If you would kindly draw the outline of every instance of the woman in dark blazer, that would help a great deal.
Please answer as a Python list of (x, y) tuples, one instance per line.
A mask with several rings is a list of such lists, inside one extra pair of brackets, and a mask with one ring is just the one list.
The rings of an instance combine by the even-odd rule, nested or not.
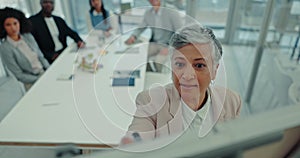
[(27, 90), (31, 87), (31, 86), (44, 72), (50, 65), (44, 57), (32, 35), (30, 33), (30, 24), (28, 20), (22, 12), (18, 10), (11, 8), (7, 8), (1, 10), (0, 21), (0, 36), (2, 43), (0, 46), (0, 52), (3, 58), (3, 62), (7, 65), (8, 69), (14, 74), (19, 81), (23, 82)]

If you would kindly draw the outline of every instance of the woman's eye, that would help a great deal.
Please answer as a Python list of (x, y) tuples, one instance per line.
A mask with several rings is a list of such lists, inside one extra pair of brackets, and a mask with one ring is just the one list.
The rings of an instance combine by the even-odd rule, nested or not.
[(199, 64), (195, 64), (194, 67), (198, 69), (206, 67), (206, 65), (205, 64), (197, 63)]
[(180, 68), (184, 67), (185, 64), (181, 62), (175, 62), (175, 66)]

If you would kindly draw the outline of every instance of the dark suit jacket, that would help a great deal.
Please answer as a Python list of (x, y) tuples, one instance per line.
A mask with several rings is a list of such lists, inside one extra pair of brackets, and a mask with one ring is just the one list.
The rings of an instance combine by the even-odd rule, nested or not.
[[(45, 57), (49, 62), (50, 63), (54, 62), (53, 61), (53, 57), (55, 56), (55, 53), (59, 53), (58, 54), (62, 52), (62, 50), (58, 51), (60, 52), (55, 52), (55, 45), (43, 16), (41, 10), (38, 14), (34, 15), (29, 18), (33, 25), (32, 34), (34, 37)], [(70, 36), (76, 42), (82, 41), (82, 40), (77, 33), (70, 28), (68, 26), (65, 21), (61, 18), (57, 16), (52, 15), (57, 26), (59, 33), (59, 39), (63, 46), (64, 50), (67, 46), (67, 36)]]

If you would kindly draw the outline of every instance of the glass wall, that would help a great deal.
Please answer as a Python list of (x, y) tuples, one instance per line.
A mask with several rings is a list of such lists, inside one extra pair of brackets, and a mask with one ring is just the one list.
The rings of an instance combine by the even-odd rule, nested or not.
[[(253, 112), (260, 112), (260, 111), (273, 109), (278, 107), (282, 107), (282, 105), (299, 104), (300, 102), (300, 86), (299, 82), (300, 78), (300, 68), (297, 59), (300, 53), (299, 48), (297, 45), (299, 36), (300, 18), (300, 2), (295, 0), (274, 0), (274, 4), (271, 21), (269, 26), (267, 29), (267, 38), (264, 47), (262, 61), (259, 67), (255, 85), (254, 86), (254, 91), (259, 91), (264, 92), (263, 95), (254, 92), (251, 100), (251, 107)], [(263, 103), (259, 100), (265, 101)]]
[(210, 28), (214, 29), (215, 32), (217, 37), (221, 39), (223, 39), (225, 36), (225, 31), (229, 9), (230, 0), (209, 0), (211, 1), (205, 0), (198, 0), (196, 5), (197, 5), (197, 9), (195, 18), (201, 23), (206, 26), (210, 27)]
[[(197, 18), (205, 24), (210, 25), (209, 21), (212, 19), (218, 19), (217, 21), (223, 25), (220, 26), (224, 26), (224, 20), (227, 27), (231, 28), (226, 29), (224, 34), (229, 36), (225, 39), (225, 43), (236, 44), (251, 45), (255, 45), (258, 39), (261, 27), (262, 21), (263, 23), (264, 13), (266, 8), (267, 0), (226, 0), (228, 1), (223, 1), (214, 7), (212, 7), (214, 5), (208, 5), (204, 3), (203, 6), (208, 7), (213, 8), (223, 8), (225, 11), (223, 15), (216, 15), (212, 18), (208, 18), (212, 16), (202, 16), (202, 18)], [(298, 2), (298, 0), (274, 0), (273, 12), (272, 17), (269, 29), (267, 31), (271, 32), (266, 39), (269, 44), (278, 44), (283, 47), (290, 47), (294, 40), (289, 38), (296, 35), (292, 33), (294, 33), (299, 22), (299, 16), (291, 13), (291, 9), (293, 5), (294, 1)], [(227, 12), (225, 8), (229, 5), (230, 10), (234, 10), (230, 14), (232, 19), (225, 20), (228, 10)], [(213, 15), (213, 11), (212, 9), (208, 15)], [(198, 17), (202, 15), (200, 10)], [(224, 19), (222, 21), (217, 18)], [(223, 35), (218, 37), (224, 37)], [(226, 2), (226, 4), (221, 4)], [(284, 38), (284, 40), (281, 39)]]
[[(253, 93), (252, 98), (252, 111), (259, 111), (268, 104), (269, 108), (278, 106), (281, 104), (287, 104), (291, 101), (289, 98), (290, 88), (297, 76), (289, 77), (293, 74), (298, 74), (291, 71), (296, 69), (297, 63), (297, 59), (299, 55), (299, 48), (297, 44), (297, 39), (299, 38), (300, 22), (300, 0), (195, 0), (193, 5), (197, 5), (195, 17), (200, 23), (213, 29), (219, 39), (221, 39), (225, 49), (225, 55), (229, 62), (225, 63), (229, 66), (228, 73), (229, 87), (237, 91), (244, 97), (249, 86), (250, 77), (254, 67), (257, 52), (262, 54), (257, 71), (257, 76), (255, 84), (253, 88), (255, 92), (264, 91), (267, 93)], [(86, 19), (89, 8), (89, 4), (87, 0), (68, 0), (64, 1), (56, 1), (55, 12), (53, 13), (64, 18), (71, 27), (81, 34), (87, 34)], [(21, 9), (28, 17), (40, 10), (39, 0), (26, 1), (24, 0), (1, 0), (0, 7), (10, 6)], [(130, 2), (132, 7), (149, 6), (148, 0), (103, 0), (106, 8), (114, 13), (120, 11), (120, 4)], [(164, 0), (163, 5), (167, 7), (176, 8), (185, 12), (188, 0)], [(269, 1), (274, 1), (270, 23), (266, 29), (262, 30), (266, 9)], [(262, 43), (258, 43), (260, 35), (264, 32), (266, 33), (266, 40)], [(262, 52), (258, 52), (260, 48), (256, 47), (260, 44), (262, 46)], [(287, 66), (290, 70), (284, 70)]]
[[(87, 34), (86, 21), (87, 15), (89, 8), (89, 4), (87, 0), (86, 1), (78, 0), (68, 0), (67, 3), (62, 3), (65, 5), (70, 4), (69, 8), (70, 8), (69, 12), (70, 12), (72, 24), (75, 29), (82, 34)], [(121, 8), (120, 9), (120, 4), (125, 3), (130, 3), (131, 7), (139, 7), (148, 6), (150, 5), (148, 0), (103, 0), (104, 5), (107, 10), (109, 10), (112, 14), (116, 14), (120, 12)], [(186, 4), (185, 0), (164, 0), (162, 5), (166, 7), (175, 8), (175, 9), (184, 10)], [(78, 10), (82, 10), (82, 14), (77, 14)], [(64, 6), (65, 9), (69, 6)]]
[[(300, 77), (299, 65), (297, 63), (297, 57), (299, 53), (299, 48), (295, 47), (299, 33), (300, 19), (299, 1), (287, 0), (270, 0), (266, 1), (262, 0), (253, 0), (251, 1), (245, 1), (240, 4), (241, 12), (240, 16), (233, 20), (236, 27), (231, 33), (233, 34), (231, 49), (235, 48), (235, 50), (232, 57), (235, 58), (236, 66), (239, 67), (235, 69), (239, 75), (241, 80), (240, 92), (245, 100), (249, 99), (249, 108), (252, 113), (258, 113), (293, 104), (297, 103), (297, 96), (294, 94), (299, 94), (296, 87), (300, 88), (299, 84), (298, 84)], [(254, 88), (249, 98), (249, 88)], [(270, 16), (266, 18), (266, 12), (270, 12)], [(293, 58), (291, 56), (293, 52), (295, 52)], [(267, 23), (266, 27), (262, 27)], [(269, 17), (269, 22), (267, 22)]]
[[(255, 113), (261, 112), (292, 103), (294, 99), (290, 96), (294, 94), (291, 92), (295, 90), (295, 82), (300, 79), (300, 71), (296, 73), (297, 67), (297, 59), (300, 51), (296, 43), (299, 36), (300, 24), (300, 0), (214, 0), (210, 1), (206, 0), (196, 0), (197, 6), (195, 18), (204, 25), (212, 28), (224, 45), (225, 52), (224, 57), (227, 68), (228, 80), (228, 87), (237, 91), (240, 93), (244, 101), (248, 98), (247, 93), (249, 86), (253, 88), (250, 102), (248, 102), (250, 112)], [(266, 11), (271, 11), (267, 27), (262, 27), (266, 22)], [(255, 83), (250, 85), (252, 76), (255, 75)], [(270, 2), (272, 2), (271, 8), (268, 8)], [(286, 66), (291, 70), (285, 70)], [(291, 58), (294, 51), (293, 59)], [(266, 35), (264, 39), (263, 35)]]
[(0, 8), (10, 7), (13, 8), (17, 9), (22, 10), (27, 17), (29, 17), (31, 15), (31, 11), (26, 0), (0, 0)]
[[(13, 8), (20, 10), (27, 16), (25, 17), (29, 17), (34, 14), (35, 14), (40, 11), (41, 7), (40, 6), (40, 0), (29, 0), (31, 1), (23, 0), (0, 0), (0, 8), (10, 7)], [(63, 18), (65, 18), (64, 7), (61, 2), (62, 1), (56, 1), (55, 5), (55, 9), (53, 12), (53, 14), (57, 15)]]
[(227, 43), (234, 44), (249, 44), (254, 41), (257, 41), (265, 7), (266, 0), (214, 0), (210, 1), (206, 0), (197, 0), (197, 9), (195, 18), (201, 23), (206, 26), (211, 27), (216, 33), (218, 38)]

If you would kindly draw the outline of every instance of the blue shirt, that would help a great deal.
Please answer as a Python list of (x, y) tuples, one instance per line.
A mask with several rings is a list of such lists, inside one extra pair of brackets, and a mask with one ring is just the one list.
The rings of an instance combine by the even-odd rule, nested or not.
[[(108, 19), (106, 19), (106, 22), (102, 13), (98, 13), (94, 10), (93, 12), (90, 12), (90, 15), (92, 26), (95, 28), (93, 29), (106, 31), (110, 28), (110, 23)], [(106, 11), (107, 18), (109, 17), (109, 13), (110, 12)]]

